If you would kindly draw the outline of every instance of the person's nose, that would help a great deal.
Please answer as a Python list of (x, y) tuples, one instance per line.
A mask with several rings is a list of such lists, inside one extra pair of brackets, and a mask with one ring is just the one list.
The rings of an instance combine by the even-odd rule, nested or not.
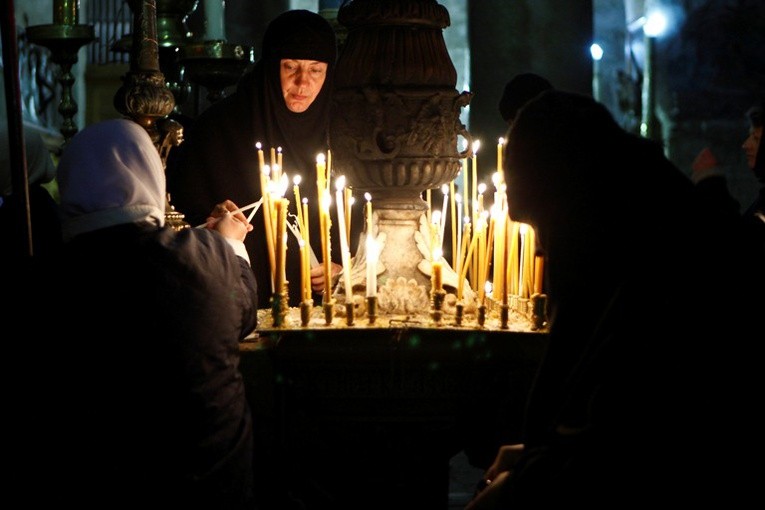
[(306, 74), (302, 69), (298, 69), (295, 75), (295, 84), (299, 86), (305, 84), (306, 80)]

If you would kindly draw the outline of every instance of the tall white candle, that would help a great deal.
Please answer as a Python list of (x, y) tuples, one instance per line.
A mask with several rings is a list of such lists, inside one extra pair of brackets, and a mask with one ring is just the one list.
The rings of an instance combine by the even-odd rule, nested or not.
[(341, 175), (336, 181), (336, 209), (338, 218), (339, 232), (341, 247), (342, 264), (346, 297), (346, 303), (351, 303), (352, 300), (350, 253), (346, 227), (344, 204), (344, 199), (345, 177)]
[(224, 0), (204, 0), (205, 28), (205, 40), (209, 41), (216, 40), (225, 40), (224, 7), (225, 3)]

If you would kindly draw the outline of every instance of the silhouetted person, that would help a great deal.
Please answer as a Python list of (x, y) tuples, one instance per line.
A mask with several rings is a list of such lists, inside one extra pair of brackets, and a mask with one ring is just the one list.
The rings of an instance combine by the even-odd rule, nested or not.
[(763, 454), (762, 435), (754, 419), (763, 379), (754, 349), (762, 333), (757, 320), (765, 306), (762, 295), (744, 291), (765, 286), (761, 260), (754, 251), (747, 251), (740, 223), (714, 213), (699, 200), (690, 180), (666, 159), (659, 145), (620, 129), (606, 108), (587, 96), (550, 90), (522, 107), (509, 133), (504, 159), (510, 217), (533, 226), (547, 257), (550, 309), (549, 345), (528, 400), (523, 444), (504, 448), (486, 474), (491, 481), (469, 506), (469, 510), (547, 508), (560, 504), (590, 508), (651, 507), (658, 501), (685, 506), (713, 503), (738, 507), (755, 496), (762, 470), (745, 459)]

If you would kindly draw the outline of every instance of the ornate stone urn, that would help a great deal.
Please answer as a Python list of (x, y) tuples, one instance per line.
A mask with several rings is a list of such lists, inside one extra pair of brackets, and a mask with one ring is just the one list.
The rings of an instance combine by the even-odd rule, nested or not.
[[(472, 93), (456, 91), (456, 71), (447, 51), (442, 30), (450, 25), (449, 12), (434, 0), (355, 0), (340, 7), (337, 20), (347, 29), (347, 38), (337, 64), (333, 111), (330, 129), (334, 176), (345, 175), (357, 198), (371, 193), (375, 213), (373, 230), (361, 236), (375, 235), (381, 248), (377, 265), (380, 313), (400, 313), (421, 312), (429, 306), (431, 253), (427, 224), (423, 225), (427, 206), (421, 195), (426, 189), (437, 189), (456, 178), (461, 168), (461, 159), (467, 155), (458, 151), (458, 137), (463, 136), (471, 147), (469, 134), (460, 120), (461, 108), (469, 104)], [(365, 288), (365, 242), (360, 242), (354, 259), (353, 293)], [(444, 287), (456, 286), (456, 274), (444, 274)], [(342, 277), (334, 295), (341, 297)]]

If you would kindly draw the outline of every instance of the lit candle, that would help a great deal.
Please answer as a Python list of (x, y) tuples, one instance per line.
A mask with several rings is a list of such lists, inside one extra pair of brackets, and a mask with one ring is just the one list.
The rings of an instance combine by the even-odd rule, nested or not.
[(472, 163), (472, 190), (471, 188), (472, 197), (471, 204), (473, 208), (473, 215), (472, 220), (475, 225), (478, 219), (479, 211), (477, 205), (477, 193), (478, 187), (477, 183), (478, 179), (477, 172), (477, 153), (480, 146), (480, 140), (474, 140), (472, 147), (473, 152)]
[(456, 267), (456, 262), (458, 247), (459, 247), (457, 235), (457, 219), (455, 191), (454, 179), (449, 183), (450, 201), (451, 239), (452, 241), (452, 267)]
[(306, 254), (307, 252), (304, 238), (298, 240), (300, 260), (301, 284), (301, 302), (310, 299), (310, 290), (310, 271), (308, 267)]
[(525, 255), (524, 280), (523, 284), (524, 288), (524, 297), (530, 297), (533, 292), (534, 285), (535, 257), (536, 245), (535, 232), (531, 226), (528, 226), (526, 232), (526, 251)]
[(54, 0), (53, 7), (53, 22), (57, 25), (78, 25), (78, 16), (79, 0)]
[(351, 279), (350, 254), (345, 221), (344, 199), (345, 177), (341, 176), (335, 181), (336, 193), (336, 209), (339, 225), (339, 231), (341, 250), (342, 264), (346, 297), (346, 303), (352, 303), (352, 296)]
[(286, 246), (286, 217), (288, 201), (281, 198), (274, 201), (274, 205), (277, 217), (276, 242), (276, 266), (274, 288), (274, 292), (279, 294), (284, 292), (285, 276)]
[(279, 168), (279, 169), (283, 171), (283, 156), (282, 149), (279, 145), (279, 147), (277, 147), (277, 164)]
[(520, 224), (519, 222), (509, 221), (508, 231), (510, 231), (508, 241), (509, 246), (508, 253), (508, 266), (507, 270), (508, 274), (508, 292), (511, 292), (516, 295), (519, 295), (518, 283), (519, 279), (519, 270), (520, 266), (519, 259), (519, 236)]
[(347, 187), (344, 189), (345, 207), (346, 233), (347, 238), (350, 244), (351, 234), (351, 228), (352, 208), (355, 202), (355, 199), (352, 195), (352, 190)]
[(447, 211), (449, 192), (449, 188), (447, 184), (444, 184), (441, 189), (443, 195), (442, 210), (440, 218), (439, 231), (439, 241), (441, 249), (443, 249), (443, 242), (445, 230), (445, 226), (447, 215)]
[[(508, 263), (508, 252), (505, 245), (502, 251), (502, 270), (499, 276), (501, 283), (501, 301), (502, 305), (508, 305), (508, 272), (506, 268)], [(507, 217), (505, 217), (503, 223), (503, 237), (506, 237), (507, 224)], [(495, 271), (495, 281), (496, 279), (497, 271)], [(502, 244), (506, 244), (504, 240)], [(496, 292), (495, 297), (496, 299)]]
[(331, 290), (332, 274), (330, 248), (330, 244), (331, 240), (330, 235), (331, 223), (329, 209), (331, 202), (331, 196), (329, 190), (323, 190), (324, 197), (321, 204), (322, 214), (322, 238), (324, 277), (324, 302), (329, 303), (331, 299)]
[(303, 232), (305, 228), (305, 221), (302, 212), (302, 201), (300, 197), (299, 185), (301, 181), (301, 176), (296, 174), (293, 178), (293, 191), (295, 198), (296, 209), (297, 209), (298, 226), (301, 232)]
[(431, 189), (426, 189), (425, 194), (426, 192), (427, 214), (426, 219), (429, 224), (431, 223), (432, 219), (432, 196)]
[[(484, 253), (482, 264), (480, 268), (481, 274), (479, 281), (480, 285), (488, 281), (489, 268), (491, 264), (493, 249), (493, 243), (495, 224), (496, 220), (495, 215), (491, 215), (489, 219), (489, 224), (488, 233), (484, 245)], [(483, 302), (484, 295), (480, 295), (481, 302)], [(485, 293), (485, 284), (483, 290)]]
[(535, 255), (535, 263), (534, 286), (534, 294), (542, 294), (543, 288), (544, 257), (539, 255)]
[[(479, 218), (479, 222), (476, 224), (476, 228), (471, 240), (470, 245), (466, 254), (465, 261), (459, 276), (458, 289), (458, 299), (462, 299), (464, 282), (466, 278), (468, 267), (473, 265), (467, 263), (473, 253), (478, 242), (481, 237), (481, 233), (486, 227), (485, 221), (481, 218)], [(465, 239), (466, 239), (470, 232), (467, 232)]]
[(462, 193), (464, 204), (464, 209), (466, 216), (469, 216), (470, 197), (469, 186), (469, 178), (468, 161), (468, 157), (462, 159), (462, 170), (461, 170), (463, 181), (463, 193)]
[(502, 155), (504, 142), (504, 138), (500, 137), (498, 140), (497, 151), (497, 172), (502, 172)]
[(505, 222), (507, 218), (505, 211), (501, 210), (496, 204), (492, 208), (492, 215), (496, 214), (496, 220), (494, 240), (495, 238), (494, 257), (493, 280), (495, 283), (493, 293), (494, 300), (501, 298), (501, 294), (506, 294), (506, 289), (505, 285), (506, 275), (505, 267), (507, 251), (505, 246), (506, 228)]
[(223, 0), (205, 0), (204, 3), (205, 27), (205, 40), (209, 41), (218, 40), (225, 40), (224, 5)]
[(274, 280), (276, 264), (274, 249), (274, 236), (272, 220), (273, 205), (269, 190), (270, 186), (269, 178), (270, 170), (269, 166), (262, 166), (260, 174), (261, 191), (263, 199), (263, 203), (262, 207), (263, 211), (264, 226), (268, 251), (271, 274), (271, 279), (270, 283), (272, 292), (274, 292)]
[(432, 277), (431, 281), (432, 285), (432, 291), (435, 292), (441, 291), (443, 287), (442, 278), (442, 251), (440, 248), (436, 248), (433, 252), (432, 259)]
[(320, 231), (323, 264), (324, 270), (324, 302), (329, 304), (331, 297), (331, 269), (330, 246), (330, 230), (331, 222), (329, 214), (329, 208), (331, 201), (331, 197), (327, 185), (327, 177), (326, 172), (327, 168), (324, 154), (319, 153), (316, 158), (317, 186), (319, 209)]
[(462, 299), (464, 283), (464, 278), (463, 273), (462, 266), (467, 263), (466, 258), (466, 252), (468, 243), (470, 242), (471, 224), (468, 217), (465, 217), (464, 234), (462, 236), (460, 244), (460, 249), (458, 261), (456, 267), (456, 271), (459, 277), (457, 298), (460, 300)]
[(453, 262), (453, 266), (457, 271), (459, 273), (458, 267), (459, 255), (458, 255), (462, 245), (461, 243), (463, 219), (462, 214), (462, 199), (460, 194), (456, 194), (453, 198), (456, 205), (457, 212), (456, 229), (457, 230), (456, 237), (456, 245), (457, 249), (454, 250)]
[(368, 234), (366, 240), (366, 291), (366, 297), (375, 297), (377, 293), (377, 275), (376, 271), (379, 258), (379, 248), (378, 244), (374, 238)]
[(262, 172), (265, 165), (264, 159), (264, 155), (261, 142), (256, 142), (255, 146), (256, 146), (258, 157), (259, 170)]
[(301, 231), (302, 235), (302, 239), (305, 247), (304, 261), (306, 276), (307, 278), (304, 289), (304, 300), (308, 300), (311, 299), (311, 284), (310, 271), (312, 266), (312, 262), (310, 259), (312, 251), (310, 245), (308, 206), (308, 199), (303, 197), (301, 205), (297, 209), (302, 210), (303, 226), (304, 227)]
[(367, 192), (363, 195), (367, 201), (365, 206), (366, 218), (366, 232), (367, 238), (373, 237), (373, 224), (372, 222), (373, 218), (372, 213), (371, 194)]

